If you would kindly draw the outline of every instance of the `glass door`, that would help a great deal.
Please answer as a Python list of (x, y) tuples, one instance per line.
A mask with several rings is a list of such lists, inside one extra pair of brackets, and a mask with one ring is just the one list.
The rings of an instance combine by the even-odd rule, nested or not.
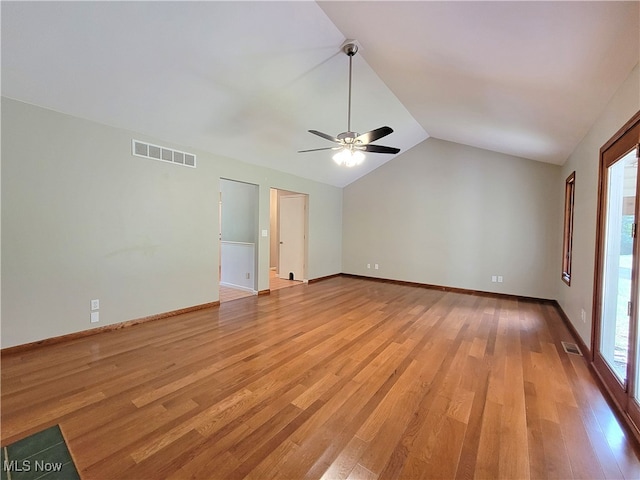
[[(630, 379), (628, 383), (629, 399), (626, 412), (637, 427), (640, 428), (640, 242), (636, 241), (635, 255), (632, 267), (633, 278), (632, 287), (633, 291), (632, 299), (633, 305), (629, 328), (630, 334), (628, 341), (628, 372)], [(633, 157), (635, 154), (635, 166), (637, 170), (640, 160), (640, 119), (637, 124), (635, 138), (638, 143), (635, 147), (635, 152), (630, 152), (626, 157)], [(640, 202), (636, 202), (636, 216), (640, 211)], [(637, 228), (634, 232), (638, 238)], [(636, 192), (638, 192), (639, 185), (637, 185)], [(636, 221), (636, 226), (640, 222)]]
[(606, 192), (604, 236), (604, 250), (602, 284), (601, 323), (600, 329), (599, 352), (607, 366), (622, 388), (626, 388), (628, 372), (629, 329), (632, 303), (631, 292), (631, 275), (633, 260), (633, 248), (635, 221), (635, 211), (638, 165), (634, 150), (608, 166), (606, 173)]
[(601, 149), (596, 262), (596, 280), (594, 300), (595, 317), (592, 344), (594, 368), (621, 409), (640, 426), (640, 349), (638, 345), (639, 279), (640, 263), (639, 258), (640, 245), (637, 241), (639, 201), (638, 163), (640, 134), (640, 113)]

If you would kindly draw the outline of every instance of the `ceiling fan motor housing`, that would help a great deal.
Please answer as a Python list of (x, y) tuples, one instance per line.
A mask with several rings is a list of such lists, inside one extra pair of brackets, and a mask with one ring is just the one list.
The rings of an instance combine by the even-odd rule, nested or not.
[(359, 134), (355, 132), (347, 131), (348, 132), (343, 132), (337, 135), (337, 139), (343, 140), (347, 143), (353, 143), (354, 139), (359, 136)]

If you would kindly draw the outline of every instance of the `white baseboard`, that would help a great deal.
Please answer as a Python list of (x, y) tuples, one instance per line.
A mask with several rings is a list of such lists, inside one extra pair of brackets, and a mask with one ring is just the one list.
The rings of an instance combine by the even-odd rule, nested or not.
[(227, 287), (244, 291), (250, 292), (255, 295), (257, 295), (257, 291), (251, 288), (239, 285), (233, 284), (226, 282), (220, 282), (220, 286), (224, 286)]

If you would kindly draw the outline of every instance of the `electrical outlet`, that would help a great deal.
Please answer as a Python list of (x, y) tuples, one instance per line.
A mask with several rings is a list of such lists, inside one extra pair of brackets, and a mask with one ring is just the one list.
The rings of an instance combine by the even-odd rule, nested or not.
[(367, 265), (367, 269), (370, 269), (371, 268), (371, 264), (369, 262)]
[(496, 283), (497, 281), (497, 277), (496, 275), (492, 275), (491, 279), (492, 283)]
[(95, 299), (91, 300), (91, 310), (94, 311), (99, 310), (99, 299)]
[(503, 276), (499, 275), (497, 278), (497, 282), (500, 283), (504, 282), (503, 281)]
[(246, 275), (246, 279), (250, 279), (250, 273), (247, 272)]
[(95, 323), (99, 322), (99, 312), (92, 312), (90, 315), (90, 319), (91, 323)]
[(379, 265), (376, 263), (374, 266), (374, 267), (377, 271), (379, 269)]

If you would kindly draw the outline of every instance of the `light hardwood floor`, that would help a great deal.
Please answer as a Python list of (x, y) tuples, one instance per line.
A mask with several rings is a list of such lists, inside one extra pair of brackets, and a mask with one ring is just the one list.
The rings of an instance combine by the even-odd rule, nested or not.
[(597, 387), (582, 357), (565, 354), (559, 341), (572, 340), (552, 305), (445, 292), (337, 276), (321, 282), (230, 302), (219, 307), (152, 322), (2, 358), (2, 445), (59, 422), (83, 479), (277, 478), (282, 479), (315, 478), (337, 479), (440, 478), (524, 479), (531, 478), (640, 478), (640, 463), (632, 444)]
[[(219, 291), (219, 297), (220, 303), (231, 301), (252, 296), (253, 293), (238, 289), (224, 286), (221, 285)], [(292, 281), (278, 278), (274, 270), (270, 270), (270, 283), (269, 287), (270, 291), (278, 290), (278, 289), (291, 287), (293, 286), (302, 285), (302, 281)]]

